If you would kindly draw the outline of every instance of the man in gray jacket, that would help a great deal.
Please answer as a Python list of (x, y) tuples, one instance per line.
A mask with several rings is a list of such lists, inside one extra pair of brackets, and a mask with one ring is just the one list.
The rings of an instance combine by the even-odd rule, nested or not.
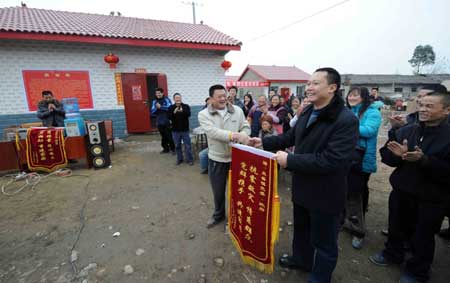
[(225, 218), (225, 197), (227, 177), (231, 161), (231, 153), (230, 142), (248, 143), (250, 128), (248, 123), (241, 108), (233, 105), (227, 101), (227, 95), (225, 87), (221, 85), (212, 85), (209, 90), (210, 104), (198, 114), (199, 123), (207, 135), (209, 151), (208, 156), (208, 173), (213, 193), (215, 209), (213, 215), (207, 222), (207, 228), (210, 228), (222, 222)]
[(44, 127), (64, 127), (65, 111), (62, 103), (55, 99), (51, 91), (47, 90), (42, 92), (42, 97), (43, 99), (39, 102), (38, 107), (37, 115), (39, 119), (41, 119)]

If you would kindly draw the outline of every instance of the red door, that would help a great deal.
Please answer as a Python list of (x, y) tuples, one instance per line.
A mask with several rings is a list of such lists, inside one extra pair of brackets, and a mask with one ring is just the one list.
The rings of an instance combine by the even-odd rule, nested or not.
[(290, 96), (290, 88), (281, 88), (280, 91), (281, 96), (283, 96), (285, 100), (285, 101), (289, 101), (288, 100)]
[(127, 128), (128, 133), (142, 133), (151, 131), (150, 110), (146, 79), (146, 74), (139, 74), (121, 74), (123, 95)]

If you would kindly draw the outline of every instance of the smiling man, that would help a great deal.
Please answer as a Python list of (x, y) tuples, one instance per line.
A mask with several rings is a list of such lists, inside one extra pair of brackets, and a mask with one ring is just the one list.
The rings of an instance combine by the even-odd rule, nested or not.
[(207, 223), (207, 228), (210, 228), (225, 220), (225, 201), (226, 183), (231, 161), (231, 155), (230, 142), (237, 142), (247, 144), (250, 131), (249, 125), (241, 108), (230, 103), (227, 99), (227, 95), (225, 87), (221, 85), (212, 85), (209, 90), (210, 102), (207, 107), (198, 114), (199, 123), (207, 135), (208, 143), (208, 173), (213, 193), (214, 203), (214, 213)]
[(263, 139), (251, 138), (249, 144), (257, 147), (263, 145), (264, 149), (269, 151), (282, 150), (295, 145), (295, 149), (293, 153), (282, 151), (276, 152), (276, 158), (280, 166), (292, 172), (292, 199), (294, 206), (294, 234), (292, 246), (292, 256), (284, 257), (279, 260), (281, 267), (311, 271), (308, 282), (313, 283), (329, 283), (337, 263), (338, 253), (337, 239), (340, 216), (344, 209), (345, 204), (350, 157), (355, 148), (358, 137), (358, 119), (344, 104), (343, 100), (338, 94), (341, 80), (338, 72), (332, 68), (320, 68), (313, 73), (306, 91), (310, 103), (299, 116), (296, 125), (283, 135), (268, 137)]
[(438, 233), (445, 214), (445, 208), (450, 202), (450, 179), (447, 174), (450, 170), (450, 125), (447, 120), (450, 112), (450, 94), (441, 92), (431, 92), (419, 100), (419, 123), (413, 123), (401, 128), (395, 132), (395, 137), (391, 138), (380, 151), (383, 163), (395, 168), (390, 177), (390, 182), (393, 188), (389, 198), (389, 234), (384, 250), (369, 258), (374, 264), (385, 266), (392, 263), (401, 264), (405, 259), (404, 242), (410, 242), (412, 255), (406, 262), (404, 271), (399, 283), (427, 282), (430, 277), (430, 268), (433, 261), (435, 245), (434, 235)]

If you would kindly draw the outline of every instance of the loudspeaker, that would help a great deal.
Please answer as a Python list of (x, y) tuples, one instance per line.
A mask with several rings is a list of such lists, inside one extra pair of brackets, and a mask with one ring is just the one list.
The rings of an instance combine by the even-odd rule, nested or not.
[(88, 137), (87, 142), (89, 161), (95, 169), (108, 167), (111, 164), (109, 147), (106, 134), (106, 130), (104, 121), (98, 121), (96, 122), (88, 122), (87, 125)]

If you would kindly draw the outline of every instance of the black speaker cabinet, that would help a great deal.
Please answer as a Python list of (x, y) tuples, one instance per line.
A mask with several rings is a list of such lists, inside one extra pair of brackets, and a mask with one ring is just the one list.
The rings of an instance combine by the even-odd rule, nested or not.
[(101, 168), (105, 168), (109, 167), (111, 163), (109, 147), (106, 134), (106, 130), (104, 121), (99, 121), (95, 122), (89, 122), (85, 125), (87, 125), (88, 138), (87, 136), (87, 148), (89, 159), (89, 161), (95, 169)]

